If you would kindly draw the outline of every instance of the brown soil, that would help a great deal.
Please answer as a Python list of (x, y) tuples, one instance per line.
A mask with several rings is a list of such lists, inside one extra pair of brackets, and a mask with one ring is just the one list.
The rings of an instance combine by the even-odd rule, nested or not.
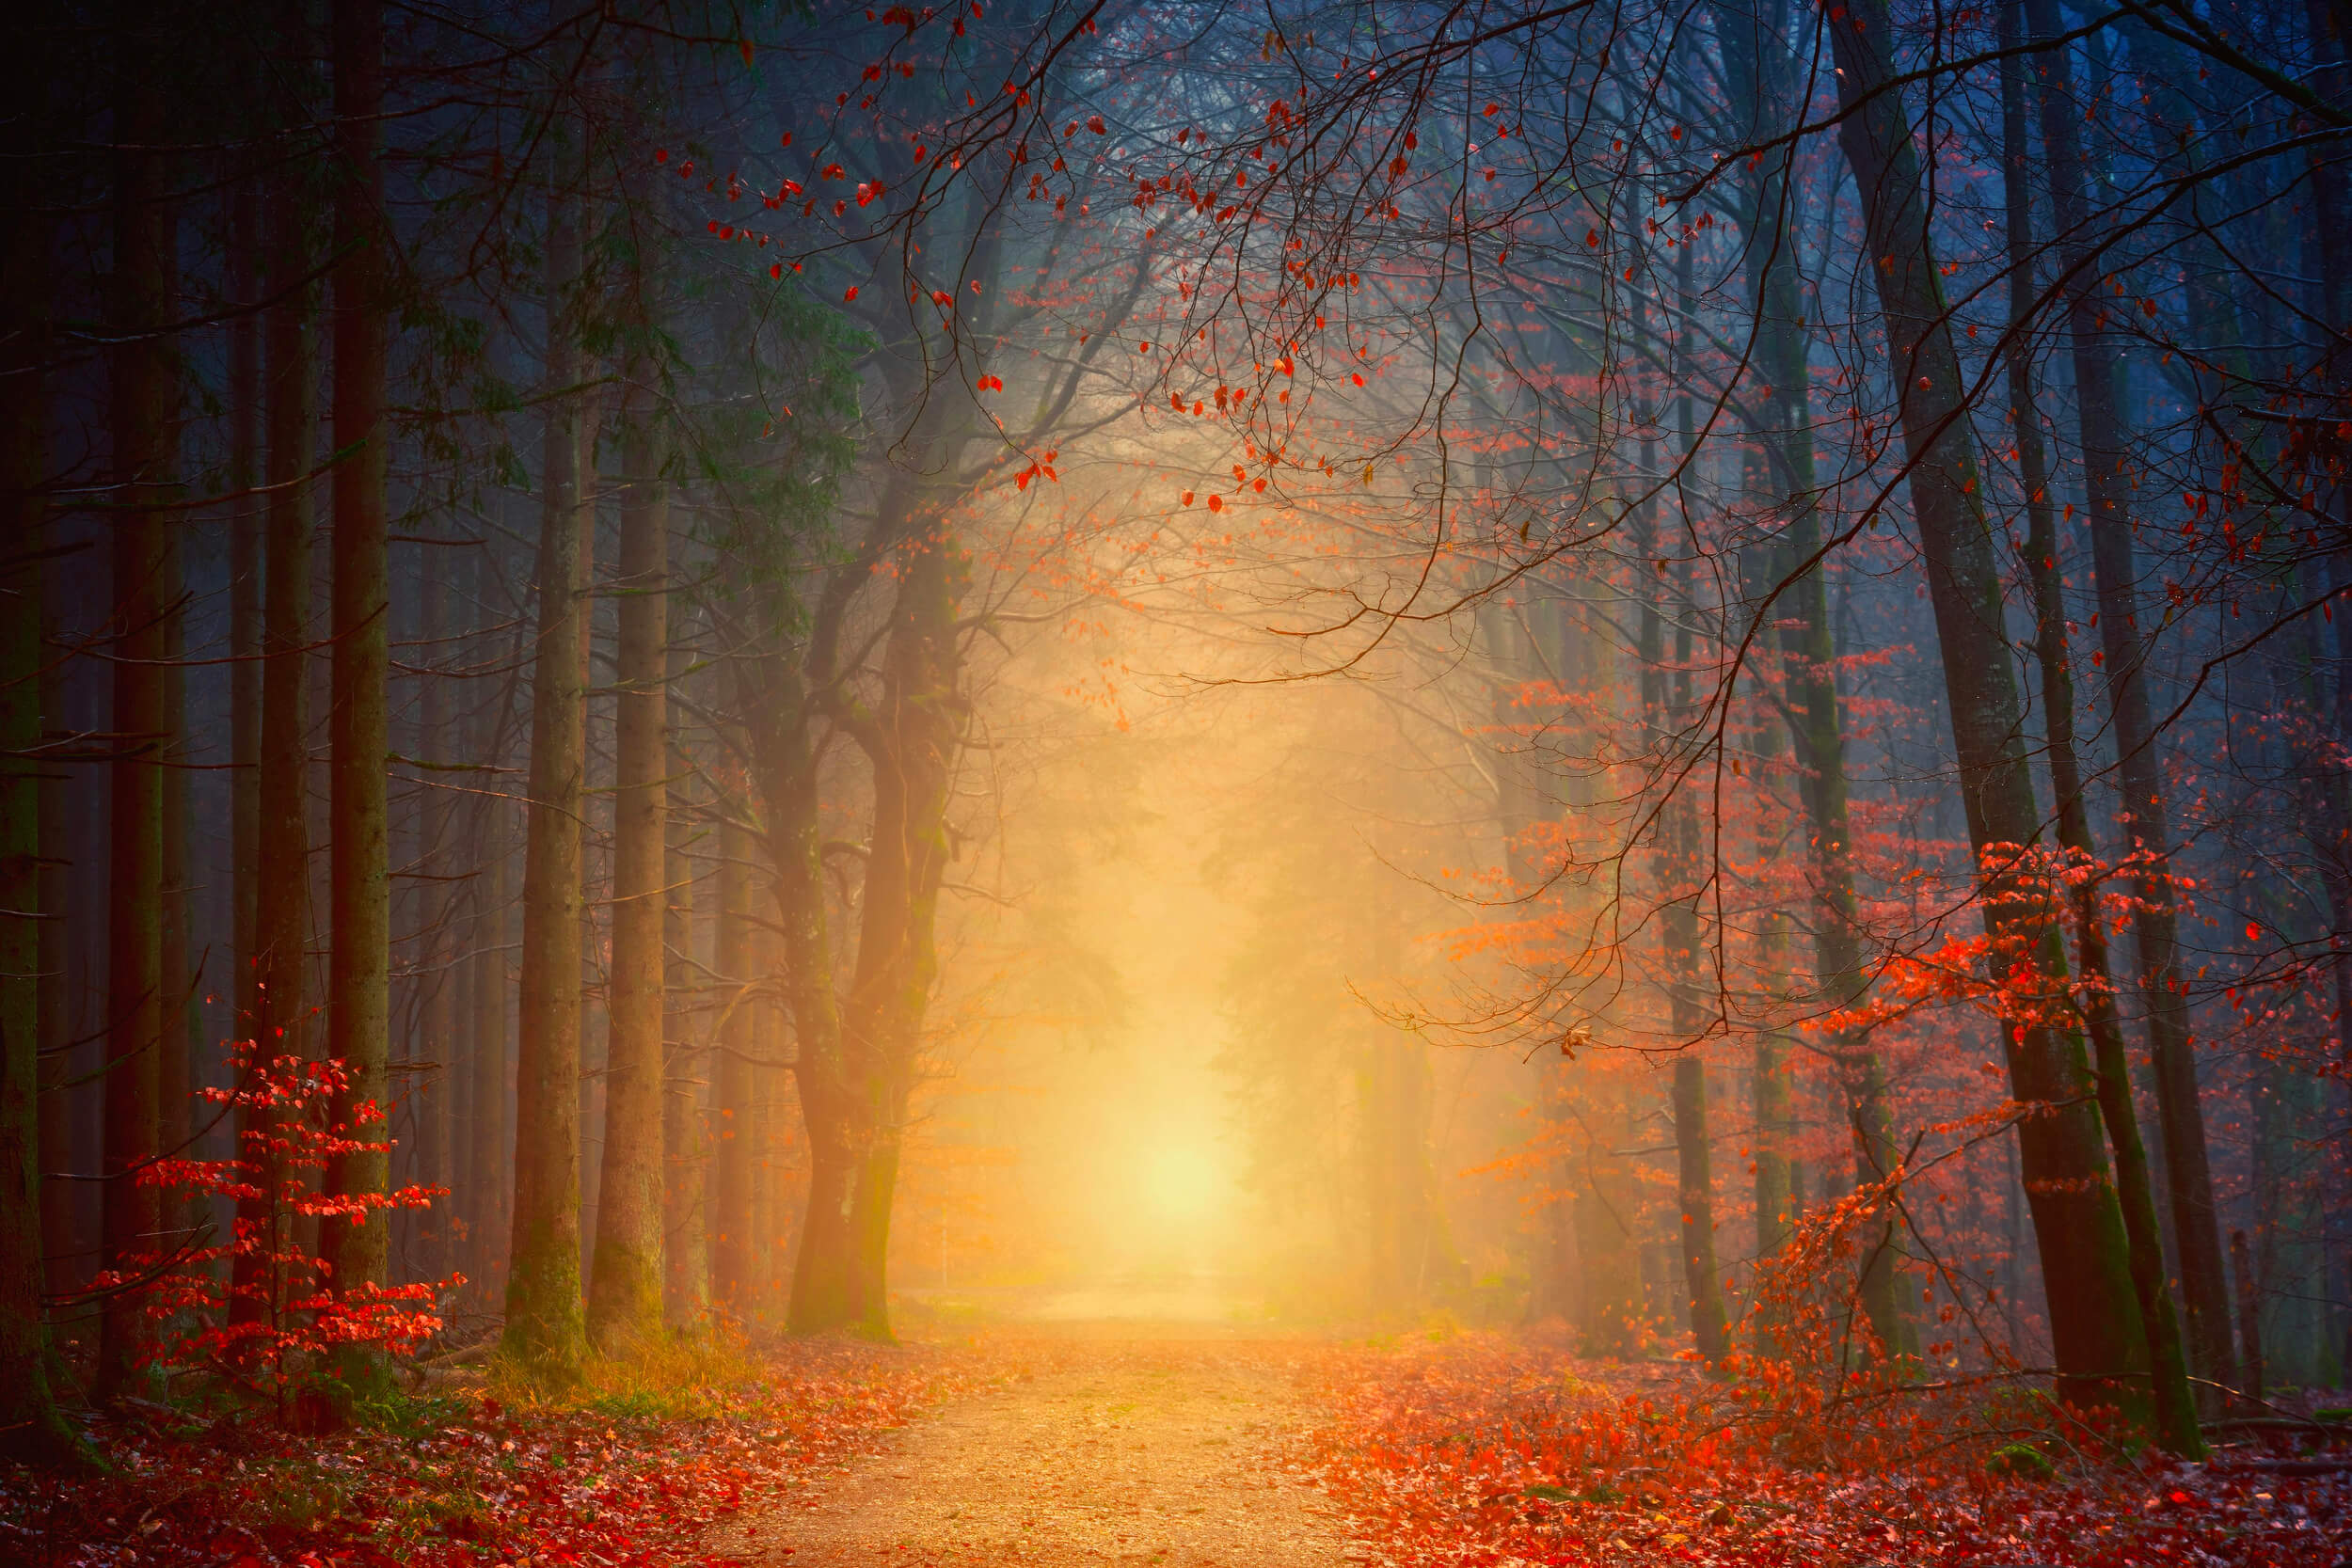
[(1291, 1372), (1295, 1346), (1214, 1338), (1152, 1338), (1077, 1333), (995, 1347), (1027, 1369), (1003, 1389), (951, 1406), (892, 1435), (880, 1449), (801, 1496), (729, 1528), (712, 1549), (770, 1568), (862, 1568), (866, 1565), (1137, 1563), (1180, 1568), (1331, 1568), (1349, 1555), (1338, 1519), (1290, 1450), (1308, 1416)]

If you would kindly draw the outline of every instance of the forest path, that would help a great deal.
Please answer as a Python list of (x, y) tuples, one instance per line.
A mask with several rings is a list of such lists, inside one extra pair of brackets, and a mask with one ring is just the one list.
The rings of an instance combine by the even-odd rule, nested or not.
[(1303, 1476), (1284, 1469), (1286, 1443), (1312, 1414), (1294, 1382), (1295, 1345), (1178, 1332), (1158, 1338), (1134, 1325), (1073, 1328), (1068, 1332), (998, 1346), (1035, 1368), (1009, 1387), (957, 1404), (901, 1431), (812, 1497), (792, 1498), (732, 1529), (713, 1548), (766, 1568), (864, 1568), (870, 1564), (1137, 1564), (1169, 1568), (1328, 1568), (1343, 1562), (1345, 1540), (1336, 1513)]

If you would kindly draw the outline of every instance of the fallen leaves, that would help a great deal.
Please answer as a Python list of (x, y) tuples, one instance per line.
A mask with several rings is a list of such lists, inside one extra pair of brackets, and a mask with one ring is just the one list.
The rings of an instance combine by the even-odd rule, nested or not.
[(634, 1414), (627, 1398), (562, 1408), (514, 1408), (475, 1392), (403, 1402), (384, 1427), (309, 1439), (248, 1418), (214, 1421), (157, 1417), (92, 1433), (116, 1473), (74, 1476), (0, 1470), (0, 1561), (47, 1568), (195, 1563), (238, 1568), (375, 1568), (379, 1565), (580, 1568), (716, 1562), (702, 1551), (706, 1532), (747, 1506), (789, 1496), (814, 1474), (840, 1465), (923, 1406), (977, 1388), (988, 1380), (977, 1357), (940, 1349), (796, 1342), (774, 1351), (747, 1387), (703, 1391), (704, 1415)]
[(2157, 1462), (2070, 1463), (2049, 1482), (1994, 1476), (1963, 1447), (1926, 1448), (1865, 1465), (1821, 1457), (1792, 1464), (1720, 1423), (1737, 1393), (1688, 1369), (1594, 1364), (1502, 1338), (1467, 1337), (1441, 1344), (1331, 1351), (1314, 1375), (1333, 1418), (1310, 1444), (1327, 1491), (1351, 1513), (1363, 1561), (1597, 1568), (1670, 1563), (1770, 1568), (1819, 1563), (2050, 1564), (2052, 1568), (2122, 1568), (2201, 1562), (2334, 1568), (2352, 1515), (2352, 1490), (2345, 1479)]

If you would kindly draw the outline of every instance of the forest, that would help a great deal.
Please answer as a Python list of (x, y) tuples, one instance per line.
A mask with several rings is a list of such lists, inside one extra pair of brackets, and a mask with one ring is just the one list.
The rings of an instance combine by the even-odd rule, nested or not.
[(115, 0), (19, 18), (0, 120), (0, 1564), (1231, 1563), (2314, 1563), (2352, 1551), (2352, 4), (2244, 0), (943, 0), (925, 6), (742, 0)]

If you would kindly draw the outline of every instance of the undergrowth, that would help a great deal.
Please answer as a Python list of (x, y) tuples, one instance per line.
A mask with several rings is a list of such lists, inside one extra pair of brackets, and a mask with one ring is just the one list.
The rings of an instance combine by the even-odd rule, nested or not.
[(304, 1435), (258, 1408), (135, 1406), (124, 1418), (94, 1422), (88, 1435), (108, 1468), (78, 1473), (0, 1468), (0, 1563), (36, 1568), (124, 1568), (183, 1563), (222, 1568), (334, 1563), (342, 1568), (488, 1568), (493, 1563), (701, 1562), (704, 1535), (738, 1511), (797, 1487), (806, 1471), (837, 1465), (925, 1405), (977, 1386), (989, 1375), (969, 1351), (823, 1340), (755, 1347), (724, 1331), (649, 1341), (628, 1355), (592, 1359), (578, 1385), (558, 1393), (534, 1386), (499, 1361), (447, 1386), (389, 1394), (352, 1409), (350, 1423), (326, 1435)]

